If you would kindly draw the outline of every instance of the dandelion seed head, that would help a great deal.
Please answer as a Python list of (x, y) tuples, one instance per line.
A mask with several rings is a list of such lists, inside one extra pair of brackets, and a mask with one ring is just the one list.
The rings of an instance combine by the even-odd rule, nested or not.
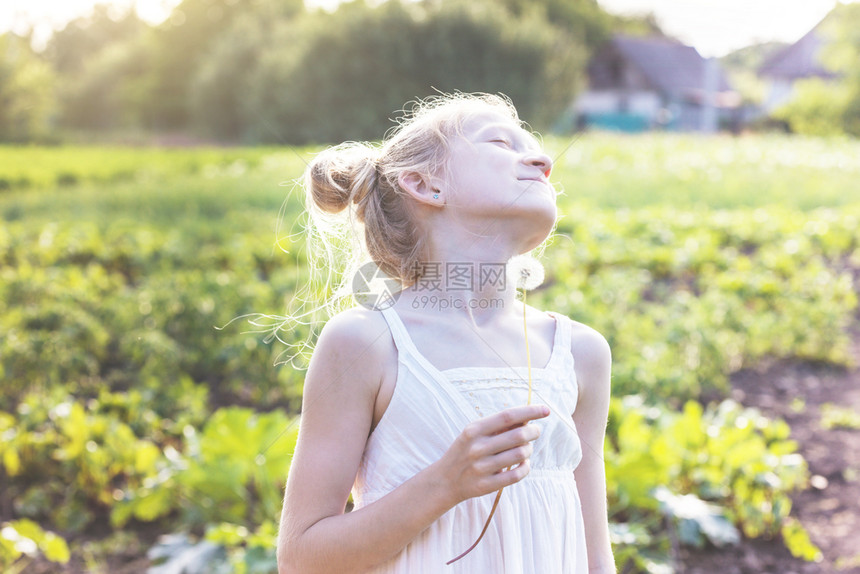
[(506, 269), (508, 278), (518, 289), (531, 290), (535, 289), (543, 283), (545, 276), (543, 265), (531, 255), (526, 254), (513, 257), (507, 262)]

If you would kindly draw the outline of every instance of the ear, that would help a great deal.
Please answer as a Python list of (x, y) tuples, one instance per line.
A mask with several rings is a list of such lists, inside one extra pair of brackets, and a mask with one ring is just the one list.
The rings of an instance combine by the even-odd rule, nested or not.
[(401, 172), (398, 177), (398, 183), (403, 190), (413, 199), (426, 205), (440, 207), (445, 204), (445, 198), (439, 188), (433, 185), (434, 180), (417, 172)]

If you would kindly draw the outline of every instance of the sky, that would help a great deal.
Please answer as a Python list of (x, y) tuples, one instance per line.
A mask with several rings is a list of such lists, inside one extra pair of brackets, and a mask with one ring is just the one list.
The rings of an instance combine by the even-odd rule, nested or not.
[[(721, 56), (733, 50), (759, 42), (775, 40), (786, 42), (796, 41), (817, 24), (836, 4), (837, 0), (597, 0), (606, 10), (616, 13), (641, 13), (653, 12), (664, 31), (695, 47), (704, 57)], [(12, 29), (22, 33), (33, 25), (37, 44), (47, 40), (52, 29), (60, 28), (68, 21), (88, 13), (98, 0), (0, 0), (0, 32)], [(153, 23), (161, 21), (180, 0), (109, 0), (111, 4), (124, 7), (134, 4), (141, 18)], [(305, 0), (311, 4), (331, 4), (337, 0)]]
[(766, 41), (794, 42), (811, 30), (836, 4), (836, 0), (597, 0), (603, 8), (613, 13), (642, 13), (653, 12), (665, 32), (696, 48), (704, 57), (719, 57), (739, 48)]

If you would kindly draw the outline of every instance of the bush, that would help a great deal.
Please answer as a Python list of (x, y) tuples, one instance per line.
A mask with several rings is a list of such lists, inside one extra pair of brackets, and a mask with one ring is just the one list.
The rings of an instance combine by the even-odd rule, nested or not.
[(773, 114), (774, 119), (785, 121), (794, 133), (811, 136), (835, 136), (847, 134), (845, 120), (852, 105), (853, 93), (851, 87), (840, 83), (813, 78), (797, 81), (795, 85), (796, 93), (789, 102), (776, 110)]
[(388, 120), (403, 103), (439, 90), (501, 92), (511, 97), (523, 116), (547, 124), (568, 103), (584, 68), (585, 50), (582, 44), (537, 16), (514, 20), (504, 9), (488, 2), (407, 5), (388, 1), (375, 9), (360, 3), (342, 5), (334, 14), (315, 14), (280, 28), (269, 48), (261, 56), (248, 101), (247, 121), (255, 139), (296, 143), (378, 139), (392, 123)]
[(55, 75), (50, 65), (32, 51), (28, 38), (19, 37), (9, 32), (0, 36), (0, 141), (20, 142), (46, 140), (52, 127), (51, 120), (55, 105), (53, 93), (55, 81)]

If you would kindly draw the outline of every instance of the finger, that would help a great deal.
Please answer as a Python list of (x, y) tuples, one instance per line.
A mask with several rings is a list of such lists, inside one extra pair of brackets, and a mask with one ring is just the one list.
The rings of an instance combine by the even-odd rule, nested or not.
[[(483, 438), (472, 445), (470, 449), (473, 461), (481, 461), (481, 471), (490, 468), (494, 471), (498, 470), (499, 465), (493, 466), (493, 457), (511, 450), (528, 446), (531, 452), (533, 448), (532, 442), (540, 436), (540, 430), (536, 425), (527, 424), (501, 434)], [(508, 464), (520, 461), (515, 459)]]
[(505, 469), (521, 464), (529, 459), (533, 452), (533, 447), (531, 443), (527, 443), (504, 451), (496, 455), (489, 457), (486, 462), (487, 467), (491, 473), (495, 474)]
[(488, 434), (497, 434), (525, 424), (532, 420), (543, 418), (549, 415), (549, 408), (544, 405), (528, 405), (526, 406), (513, 407), (489, 416), (479, 421), (484, 431)]
[(532, 424), (527, 425), (511, 430), (487, 440), (484, 446), (484, 451), (488, 457), (500, 454), (510, 450), (526, 446), (533, 448), (533, 443), (541, 434), (540, 428)]
[(530, 471), (530, 463), (528, 458), (521, 463), (513, 468), (499, 472), (491, 477), (487, 482), (490, 486), (489, 491), (490, 492), (512, 485), (526, 477)]

